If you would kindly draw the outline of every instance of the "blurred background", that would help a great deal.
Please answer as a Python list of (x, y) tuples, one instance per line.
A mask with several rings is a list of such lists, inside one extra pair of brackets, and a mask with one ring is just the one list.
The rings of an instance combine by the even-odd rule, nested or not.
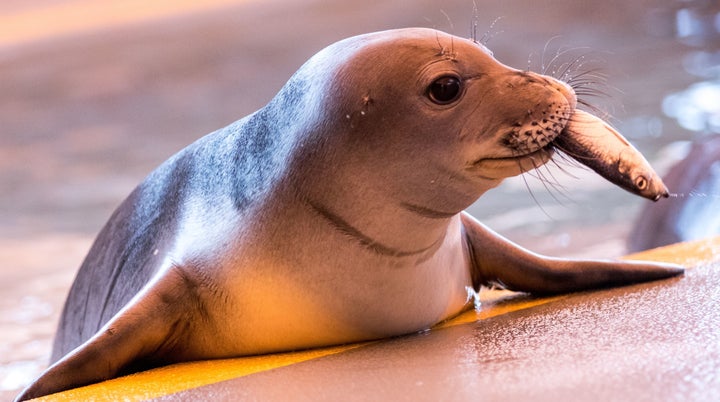
[(598, 96), (584, 99), (609, 114), (609, 121), (639, 148), (663, 176), (692, 150), (691, 162), (673, 173), (672, 197), (654, 204), (625, 192), (587, 170), (571, 168), (571, 174), (552, 173), (559, 185), (549, 188), (534, 177), (514, 178), (487, 194), (469, 211), (497, 231), (528, 248), (555, 256), (617, 257), (631, 250), (659, 246), (653, 237), (661, 227), (678, 233), (674, 241), (710, 234), (720, 226), (715, 212), (720, 206), (720, 152), (708, 154), (720, 133), (720, 7), (716, 1), (534, 0), (367, 0), (359, 1), (283, 0), (154, 0), (3, 0), (0, 5), (0, 295), (0, 399), (9, 399), (45, 367), (62, 302), (89, 244), (116, 206), (154, 167), (194, 140), (263, 106), (306, 59), (328, 44), (352, 35), (385, 29), (415, 26), (431, 27), (469, 38), (474, 24), (498, 60), (516, 68), (551, 72), (579, 59), (582, 71), (596, 70), (608, 78), (597, 86)]

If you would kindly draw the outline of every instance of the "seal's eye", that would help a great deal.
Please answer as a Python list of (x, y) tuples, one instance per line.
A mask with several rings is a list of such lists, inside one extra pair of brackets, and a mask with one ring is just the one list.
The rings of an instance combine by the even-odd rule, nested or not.
[(461, 92), (462, 82), (458, 77), (452, 76), (444, 76), (434, 81), (428, 88), (428, 98), (435, 103), (443, 105), (448, 104), (456, 100), (459, 96)]

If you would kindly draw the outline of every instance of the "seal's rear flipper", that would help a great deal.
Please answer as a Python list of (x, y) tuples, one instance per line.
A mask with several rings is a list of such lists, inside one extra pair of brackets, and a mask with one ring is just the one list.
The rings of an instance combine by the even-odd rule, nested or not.
[(674, 264), (634, 261), (592, 260), (574, 260), (545, 257), (531, 252), (515, 244), (495, 233), (467, 214), (463, 212), (462, 221), (474, 265), (473, 274), (473, 284), (476, 288), (481, 285), (498, 284), (508, 289), (539, 294), (548, 294), (569, 292), (595, 288), (623, 285), (672, 277), (684, 273), (684, 268)]
[(188, 350), (174, 351), (173, 348), (177, 341), (188, 336), (194, 310), (182, 307), (202, 305), (187, 298), (191, 297), (197, 299), (197, 293), (193, 291), (194, 287), (180, 268), (173, 267), (150, 283), (91, 338), (51, 366), (16, 398), (16, 401), (22, 401), (106, 380), (127, 373), (174, 361), (182, 352), (183, 358), (187, 356)]

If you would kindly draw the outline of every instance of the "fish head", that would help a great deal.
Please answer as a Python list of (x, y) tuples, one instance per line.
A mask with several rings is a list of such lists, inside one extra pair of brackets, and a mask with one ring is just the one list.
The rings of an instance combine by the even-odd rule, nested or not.
[(654, 201), (669, 196), (668, 190), (662, 180), (642, 154), (621, 134), (602, 119), (582, 110), (576, 110), (561, 134), (553, 141), (553, 145), (560, 151), (593, 170), (609, 181), (632, 193)]
[(661, 178), (644, 158), (633, 148), (628, 148), (621, 151), (619, 157), (617, 170), (620, 177), (619, 185), (628, 191), (653, 201), (657, 201), (662, 198), (669, 198), (669, 192)]

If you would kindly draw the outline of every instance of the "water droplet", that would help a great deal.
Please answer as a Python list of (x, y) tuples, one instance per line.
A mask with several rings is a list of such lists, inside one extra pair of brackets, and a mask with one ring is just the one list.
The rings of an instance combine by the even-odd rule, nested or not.
[(480, 296), (478, 292), (470, 286), (465, 287), (467, 294), (466, 304), (472, 300), (474, 307), (476, 311), (480, 311), (481, 309), (481, 305)]

